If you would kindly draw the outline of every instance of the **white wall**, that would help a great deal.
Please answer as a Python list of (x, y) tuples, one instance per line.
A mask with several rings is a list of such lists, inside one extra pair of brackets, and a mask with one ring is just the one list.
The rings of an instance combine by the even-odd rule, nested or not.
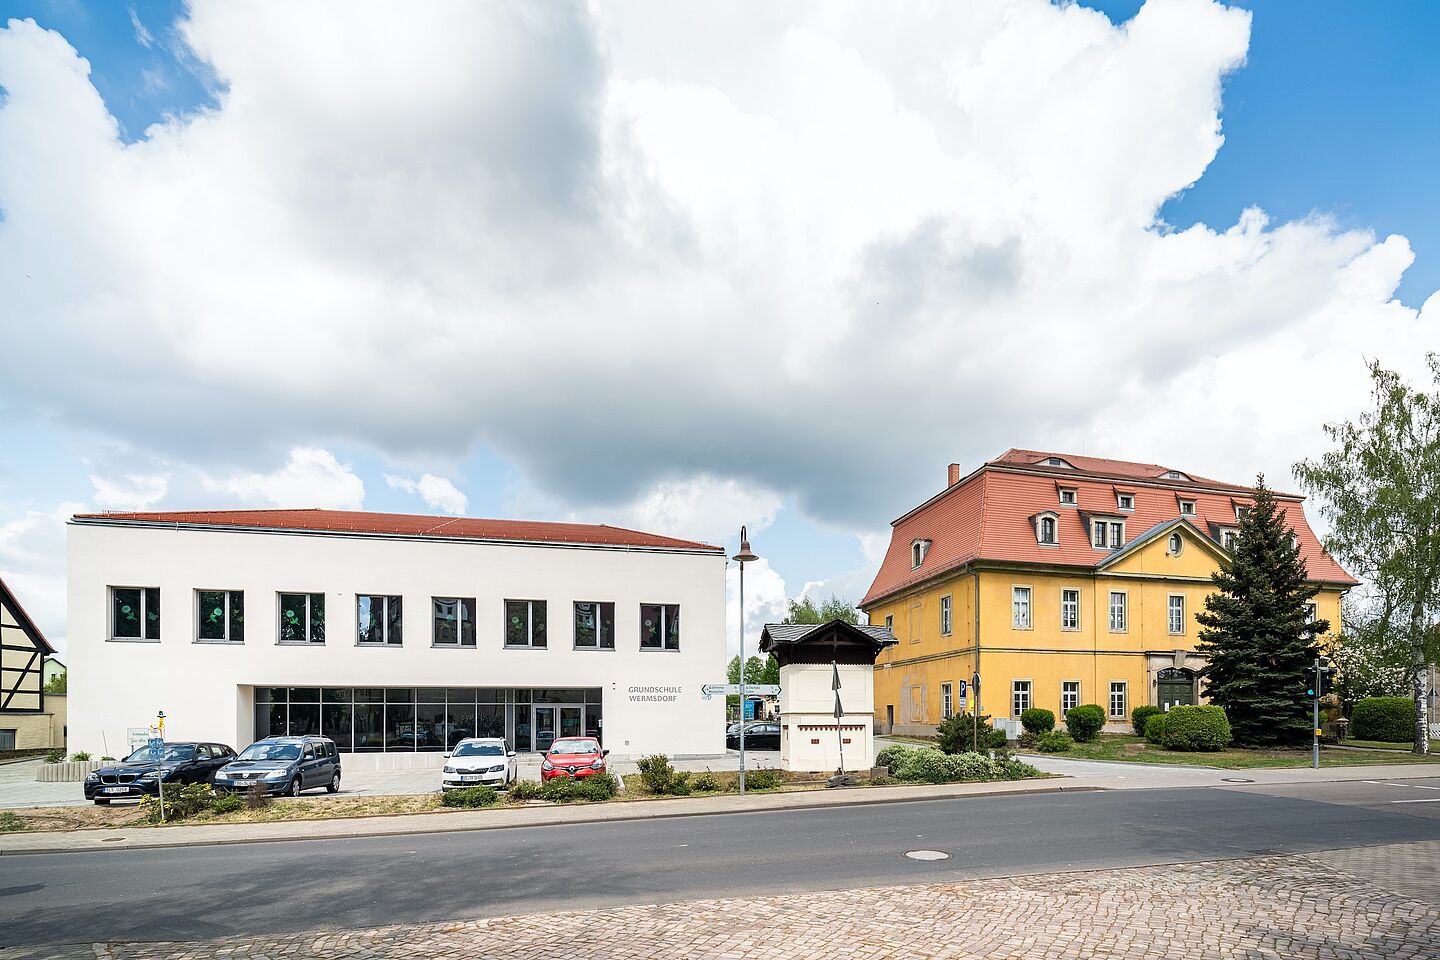
[(843, 731), (837, 731), (834, 715), (834, 669), (831, 664), (789, 664), (780, 669), (781, 752), (783, 769), (814, 772), (832, 772), (841, 768), (842, 737), (850, 742), (843, 744), (844, 770), (866, 772), (873, 766), (874, 749), (873, 742), (874, 709), (872, 665), (839, 665), (841, 704), (845, 712), (840, 722)]
[[(702, 700), (700, 685), (724, 681), (724, 559), (723, 555), (525, 546), (470, 542), (130, 527), (73, 521), (68, 528), (68, 616), (71, 749), (123, 755), (127, 728), (147, 726), (163, 708), (172, 739), (209, 739), (241, 747), (252, 740), (251, 686), (446, 686), (603, 688), (604, 743), (615, 755), (723, 753), (723, 700)], [(154, 643), (107, 640), (110, 585), (161, 587), (161, 641)], [(244, 645), (196, 644), (196, 589), (246, 591)], [(327, 643), (310, 647), (277, 644), (278, 592), (325, 593)], [(356, 593), (404, 596), (404, 645), (395, 649), (356, 646)], [(433, 596), (476, 597), (477, 648), (432, 648), (430, 603)], [(542, 650), (503, 649), (504, 599), (547, 599), (549, 648)], [(616, 650), (573, 650), (573, 601), (615, 602)], [(639, 604), (680, 603), (681, 651), (639, 650)], [(679, 687), (672, 701), (632, 701), (631, 687)]]

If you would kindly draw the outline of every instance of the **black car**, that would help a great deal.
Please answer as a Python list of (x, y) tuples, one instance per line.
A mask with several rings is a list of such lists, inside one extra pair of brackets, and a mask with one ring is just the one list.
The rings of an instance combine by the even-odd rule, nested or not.
[(135, 798), (157, 794), (161, 780), (167, 785), (211, 782), (217, 770), (235, 758), (235, 751), (224, 744), (197, 742), (165, 742), (160, 762), (153, 760), (150, 746), (142, 747), (123, 760), (111, 766), (101, 768), (89, 774), (84, 783), (84, 797), (98, 804), (107, 804), (113, 799)]
[(340, 761), (335, 743), (330, 738), (315, 736), (296, 736), (292, 737), (272, 737), (254, 742), (215, 775), (214, 784), (216, 792), (246, 792), (259, 782), (268, 794), (298, 796), (304, 790), (323, 786), (330, 793), (339, 792), (341, 780)]
[[(744, 731), (745, 735), (745, 745), (747, 749), (766, 750), (780, 750), (780, 724), (771, 722), (758, 721), (747, 724)], [(738, 749), (740, 745), (739, 740), (739, 732), (737, 729), (733, 734), (727, 733), (726, 742), (727, 748)]]

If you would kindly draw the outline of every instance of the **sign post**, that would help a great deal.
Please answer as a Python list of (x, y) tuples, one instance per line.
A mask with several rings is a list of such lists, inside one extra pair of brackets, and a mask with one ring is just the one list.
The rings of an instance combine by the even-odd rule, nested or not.
[(839, 755), (839, 768), (836, 774), (837, 779), (844, 779), (844, 760), (843, 753), (844, 733), (842, 720), (844, 712), (840, 695), (841, 683), (838, 671), (838, 661), (832, 661), (832, 688), (835, 698), (834, 707)]
[(157, 724), (152, 730), (152, 735), (148, 741), (148, 745), (152, 761), (156, 763), (156, 775), (161, 823), (165, 823), (165, 813), (163, 791), (163, 769), (161, 765), (164, 757), (164, 729), (165, 715), (163, 710), (158, 712)]
[(973, 747), (974, 751), (978, 753), (978, 720), (980, 713), (981, 706), (980, 701), (980, 689), (981, 685), (978, 670), (972, 676), (971, 682), (975, 697), (975, 706), (972, 724), (972, 733)]

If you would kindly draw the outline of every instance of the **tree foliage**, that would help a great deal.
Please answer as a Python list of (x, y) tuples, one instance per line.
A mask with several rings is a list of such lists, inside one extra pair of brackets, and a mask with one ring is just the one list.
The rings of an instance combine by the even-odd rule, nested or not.
[(62, 669), (48, 680), (44, 685), (44, 692), (49, 695), (63, 695), (67, 693), (68, 675), (68, 669)]
[(817, 606), (812, 598), (806, 596), (788, 601), (788, 613), (783, 622), (789, 624), (817, 624), (826, 623), (839, 619), (853, 625), (859, 624), (859, 612), (848, 601), (833, 595)]
[(1317, 636), (1329, 629), (1328, 620), (1307, 621), (1306, 606), (1319, 590), (1309, 582), (1299, 548), (1262, 477), (1258, 477), (1253, 506), (1242, 516), (1233, 554), (1212, 577), (1215, 590), (1206, 597), (1204, 610), (1196, 616), (1202, 628), (1196, 650), (1209, 660), (1201, 672), (1210, 702), (1225, 709), (1236, 743), (1298, 745), (1311, 738), (1310, 702), (1305, 692), (1305, 670), (1318, 654)]
[(1434, 643), (1435, 622), (1440, 618), (1440, 356), (1428, 355), (1434, 393), (1414, 389), (1396, 373), (1371, 362), (1372, 407), (1356, 420), (1324, 427), (1335, 447), (1318, 460), (1301, 462), (1293, 469), (1298, 480), (1320, 499), (1322, 513), (1331, 525), (1326, 548), (1370, 584), (1377, 598), (1373, 628), (1382, 639), (1399, 633), (1408, 649), (1409, 694), (1415, 705), (1414, 752), (1428, 753), (1428, 709), (1427, 646)]

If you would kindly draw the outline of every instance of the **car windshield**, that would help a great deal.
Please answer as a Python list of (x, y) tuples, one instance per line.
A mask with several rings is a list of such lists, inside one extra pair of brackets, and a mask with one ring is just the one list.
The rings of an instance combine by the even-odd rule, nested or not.
[[(174, 762), (191, 760), (194, 756), (194, 745), (188, 745), (166, 744), (164, 748), (163, 762)], [(138, 763), (145, 763), (154, 762), (149, 746), (139, 748), (126, 758), (125, 762)]]
[(565, 739), (555, 741), (551, 749), (551, 753), (562, 754), (594, 754), (599, 752), (598, 747), (593, 740)]
[(501, 744), (493, 743), (460, 743), (453, 752), (454, 757), (477, 756), (504, 756), (506, 751)]
[(301, 747), (295, 744), (257, 742), (245, 748), (239, 756), (239, 760), (291, 760), (298, 759), (301, 755)]

